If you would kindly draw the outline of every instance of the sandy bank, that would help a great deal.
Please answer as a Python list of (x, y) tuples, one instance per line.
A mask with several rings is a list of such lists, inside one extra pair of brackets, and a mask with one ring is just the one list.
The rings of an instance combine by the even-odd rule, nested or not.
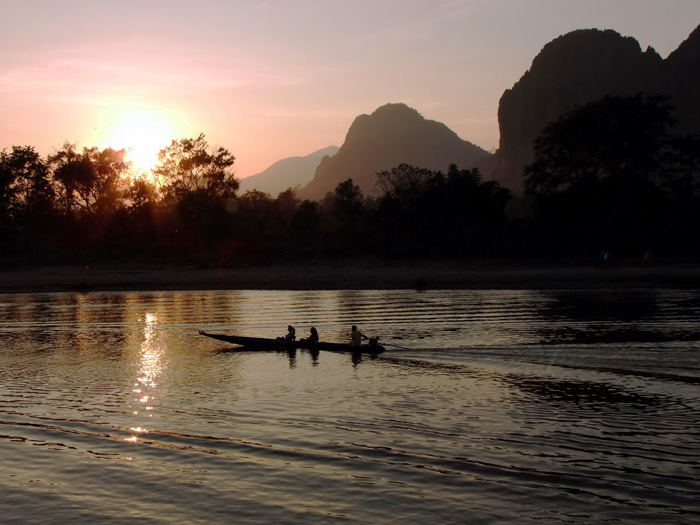
[(515, 289), (520, 288), (543, 289), (570, 288), (654, 288), (673, 287), (700, 288), (700, 266), (691, 264), (623, 265), (605, 266), (600, 264), (580, 265), (565, 265), (458, 263), (419, 263), (400, 264), (368, 263), (266, 265), (224, 269), (120, 267), (52, 267), (4, 271), (0, 272), (0, 293), (67, 291), (157, 290), (228, 289), (486, 289)]

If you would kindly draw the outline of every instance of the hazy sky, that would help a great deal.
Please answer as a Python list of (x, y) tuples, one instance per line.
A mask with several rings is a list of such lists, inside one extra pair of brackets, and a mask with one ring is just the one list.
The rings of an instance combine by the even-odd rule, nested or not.
[(443, 122), (462, 137), (488, 150), (498, 147), (497, 107), (500, 96), (520, 78), (542, 47), (557, 36), (581, 28), (613, 29), (638, 40), (643, 49), (652, 45), (665, 59), (700, 23), (700, 0), (240, 0), (141, 0), (137, 1), (3, 0), (0, 5), (3, 27), (0, 38), (0, 149), (18, 145), (32, 145), (45, 155), (67, 140), (80, 145), (132, 147), (135, 155), (160, 148), (175, 138), (194, 137), (203, 131), (211, 145), (223, 146), (234, 154), (239, 178), (258, 173), (280, 158), (306, 155), (329, 145), (341, 145), (354, 118), (389, 102), (405, 102), (429, 119)]

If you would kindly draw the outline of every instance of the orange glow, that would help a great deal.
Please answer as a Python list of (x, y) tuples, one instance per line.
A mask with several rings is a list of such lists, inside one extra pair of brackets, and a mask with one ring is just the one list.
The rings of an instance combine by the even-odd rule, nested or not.
[(173, 118), (164, 112), (151, 107), (136, 107), (134, 108), (119, 108), (114, 110), (112, 116), (108, 118), (109, 123), (109, 129), (103, 142), (109, 147), (116, 149), (125, 149), (127, 153), (127, 160), (132, 162), (133, 168), (138, 172), (149, 172), (157, 162), (157, 156), (159, 151), (180, 135)]

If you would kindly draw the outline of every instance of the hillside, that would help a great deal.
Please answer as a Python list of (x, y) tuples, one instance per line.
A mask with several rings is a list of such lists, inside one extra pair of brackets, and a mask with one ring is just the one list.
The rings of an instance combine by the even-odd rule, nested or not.
[(371, 194), (374, 190), (376, 172), (390, 169), (400, 164), (405, 163), (425, 168), (446, 171), (451, 162), (466, 170), (488, 155), (486, 151), (460, 138), (444, 124), (426, 119), (415, 110), (404, 104), (387, 104), (377, 109), (370, 115), (359, 115), (350, 127), (343, 144), (333, 157), (324, 158), (319, 165), (312, 181), (298, 193), (302, 198), (320, 199), (342, 182), (350, 178), (367, 194)]
[(523, 167), (533, 160), (532, 145), (545, 126), (576, 107), (598, 100), (607, 95), (628, 96), (639, 93), (668, 95), (672, 105), (676, 106), (677, 132), (688, 133), (700, 131), (700, 108), (697, 95), (700, 89), (700, 27), (664, 61), (652, 47), (643, 52), (635, 38), (624, 37), (612, 30), (587, 29), (571, 32), (548, 43), (534, 59), (531, 66), (514, 86), (503, 93), (499, 103), (498, 116), (500, 132), (500, 146), (493, 160), (496, 179), (512, 189), (521, 189)]
[(239, 193), (255, 189), (269, 194), (274, 197), (287, 189), (308, 184), (313, 178), (316, 168), (324, 157), (334, 155), (338, 150), (338, 146), (330, 146), (303, 157), (292, 157), (283, 159), (276, 162), (262, 172), (258, 174), (242, 179)]

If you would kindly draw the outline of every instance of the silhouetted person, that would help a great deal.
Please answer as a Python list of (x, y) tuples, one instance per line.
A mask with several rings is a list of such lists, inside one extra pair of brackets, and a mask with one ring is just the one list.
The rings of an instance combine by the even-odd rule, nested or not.
[(293, 326), (289, 325), (287, 334), (283, 337), (279, 337), (278, 336), (277, 341), (282, 342), (289, 343), (293, 342), (296, 338), (295, 334), (295, 330)]
[(300, 340), (303, 342), (312, 343), (316, 343), (320, 340), (319, 339), (318, 333), (315, 327), (311, 327), (309, 337)]
[(362, 339), (369, 339), (363, 333), (358, 330), (356, 325), (352, 325), (351, 332), (351, 346), (356, 347), (360, 347), (362, 343)]

